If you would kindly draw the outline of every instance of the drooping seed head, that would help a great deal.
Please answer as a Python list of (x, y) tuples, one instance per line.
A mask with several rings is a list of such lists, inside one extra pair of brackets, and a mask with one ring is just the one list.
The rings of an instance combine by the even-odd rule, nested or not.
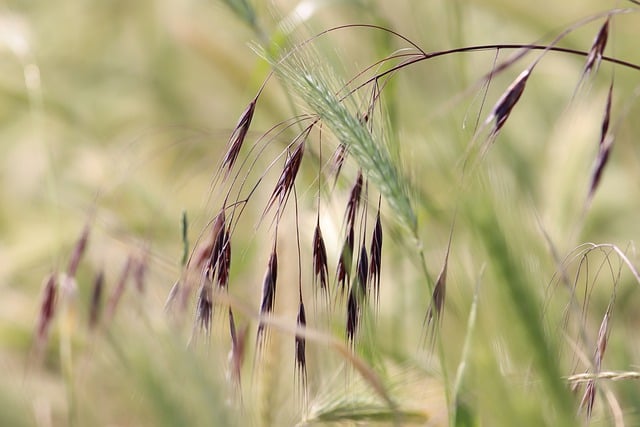
[(241, 115), (235, 128), (229, 140), (227, 153), (226, 153), (222, 163), (222, 169), (225, 170), (225, 178), (228, 176), (236, 161), (250, 127), (257, 101), (257, 96), (250, 103)]
[(80, 261), (85, 252), (87, 247), (90, 230), (90, 225), (86, 223), (78, 240), (75, 245), (70, 258), (67, 270), (67, 276), (71, 277), (71, 278), (75, 277)]
[(348, 299), (347, 304), (347, 319), (346, 332), (348, 340), (353, 346), (356, 335), (358, 327), (359, 319), (359, 303), (357, 295), (356, 287), (352, 286)]
[(607, 165), (614, 142), (614, 137), (609, 133), (605, 138), (604, 142), (600, 145), (600, 149), (596, 158), (591, 177), (589, 189), (588, 200), (591, 200), (600, 183), (604, 169)]
[(337, 180), (339, 176), (340, 172), (342, 168), (348, 152), (346, 144), (340, 143), (337, 147), (334, 153), (330, 162), (330, 173), (334, 178), (334, 185)]
[(583, 77), (593, 72), (597, 72), (598, 69), (603, 57), (604, 51), (606, 47), (608, 39), (610, 17), (608, 17), (601, 27), (598, 33), (594, 39), (593, 43), (589, 51), (583, 72)]
[(376, 301), (379, 301), (380, 283), (381, 257), (382, 251), (383, 234), (380, 216), (380, 210), (378, 209), (376, 220), (372, 237), (370, 252), (371, 260), (370, 258), (369, 279), (372, 285)]
[(206, 336), (209, 337), (211, 332), (211, 326), (213, 311), (213, 287), (211, 282), (204, 276), (198, 294), (196, 305), (196, 324), (204, 331)]
[(602, 146), (605, 140), (609, 127), (612, 102), (613, 81), (612, 81), (609, 88), (605, 108), (605, 112), (602, 123), (601, 127), (600, 146)]
[[(274, 306), (276, 292), (277, 274), (278, 265), (277, 260), (277, 254), (275, 246), (272, 251), (263, 282), (262, 297), (260, 311), (260, 315), (264, 316), (272, 313)], [(265, 326), (264, 322), (260, 321), (258, 326), (257, 339), (259, 343)]]
[(338, 261), (336, 272), (336, 281), (341, 294), (344, 294), (347, 284), (350, 280), (351, 274), (354, 245), (354, 228), (350, 227), (347, 233), (347, 236), (343, 244), (339, 260)]
[[(304, 335), (297, 333), (295, 337), (295, 358), (297, 370), (300, 374), (303, 385), (305, 385), (307, 376), (306, 357), (306, 340)], [(299, 305), (299, 309), (297, 317), (297, 327), (304, 329), (306, 326), (306, 317), (304, 305), (301, 299)]]
[(495, 105), (485, 124), (489, 124), (490, 122), (495, 120), (494, 126), (491, 132), (492, 135), (496, 135), (504, 125), (510, 114), (513, 108), (520, 98), (525, 88), (531, 70), (528, 68), (521, 73), (508, 88)]
[(57, 282), (55, 274), (51, 274), (46, 280), (43, 291), (38, 318), (36, 334), (36, 338), (39, 348), (42, 348), (47, 340), (52, 321), (55, 315), (57, 299)]
[(363, 300), (365, 301), (369, 291), (368, 286), (368, 273), (369, 271), (368, 258), (366, 250), (364, 243), (362, 243), (357, 263), (357, 277), (361, 292), (363, 296)]
[(594, 378), (587, 383), (580, 405), (580, 408), (586, 410), (587, 420), (591, 419), (592, 411), (594, 406), (596, 391), (596, 382)]
[(363, 186), (363, 177), (362, 172), (363, 171), (359, 170), (356, 180), (351, 190), (345, 214), (347, 228), (352, 228), (355, 223), (356, 214), (360, 204)]
[(228, 312), (229, 318), (229, 323), (231, 339), (231, 349), (229, 354), (230, 376), (234, 383), (238, 386), (241, 384), (241, 370), (245, 355), (245, 347), (247, 327), (243, 327), (238, 333), (236, 330), (235, 322), (232, 310), (230, 307)]
[(206, 266), (206, 273), (210, 280), (212, 280), (220, 266), (221, 259), (223, 255), (225, 239), (225, 209), (223, 208), (216, 216), (212, 224), (210, 251), (207, 255), (208, 259)]
[(312, 255), (313, 259), (314, 284), (319, 286), (321, 292), (326, 293), (328, 290), (327, 281), (328, 283), (328, 265), (326, 248), (319, 222), (319, 217), (318, 219), (314, 233), (313, 242), (313, 251)]
[(266, 207), (265, 212), (271, 209), (274, 203), (277, 201), (282, 204), (285, 202), (292, 188), (300, 166), (304, 152), (305, 138), (303, 138), (293, 152), (289, 154), (285, 163), (284, 168)]
[(95, 329), (99, 324), (102, 307), (102, 302), (104, 283), (104, 274), (101, 270), (96, 276), (94, 282), (91, 297), (89, 313), (89, 329)]
[(608, 306), (599, 328), (594, 355), (594, 367), (596, 372), (600, 372), (605, 351), (607, 346), (610, 329), (609, 328), (609, 323), (613, 308), (613, 301), (611, 301)]

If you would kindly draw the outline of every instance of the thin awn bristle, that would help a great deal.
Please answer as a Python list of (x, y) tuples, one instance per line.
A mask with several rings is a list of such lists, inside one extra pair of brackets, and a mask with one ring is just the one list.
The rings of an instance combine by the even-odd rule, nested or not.
[(489, 124), (490, 122), (495, 120), (494, 126), (491, 132), (491, 135), (496, 135), (504, 125), (510, 114), (513, 108), (520, 98), (523, 92), (531, 72), (531, 68), (527, 68), (520, 74), (508, 88), (495, 105), (485, 124)]
[[(260, 315), (264, 316), (272, 313), (274, 306), (276, 290), (277, 274), (278, 265), (277, 258), (277, 253), (274, 245), (274, 247), (272, 251), (263, 283), (262, 298), (260, 310)], [(257, 340), (260, 345), (265, 326), (264, 322), (260, 321), (258, 327)]]
[(100, 321), (101, 310), (103, 294), (104, 284), (104, 274), (101, 270), (97, 275), (94, 281), (91, 297), (89, 313), (89, 329), (95, 329), (98, 325)]
[(225, 169), (225, 178), (228, 176), (236, 161), (243, 144), (246, 138), (254, 113), (257, 101), (257, 96), (250, 103), (241, 115), (228, 143), (228, 150), (222, 162), (222, 169)]

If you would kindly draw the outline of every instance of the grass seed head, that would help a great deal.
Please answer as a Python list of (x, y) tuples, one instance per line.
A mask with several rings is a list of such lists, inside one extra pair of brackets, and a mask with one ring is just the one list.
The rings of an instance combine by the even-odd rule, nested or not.
[[(296, 334), (295, 339), (295, 357), (297, 369), (301, 376), (303, 384), (306, 384), (307, 373), (306, 360), (306, 341), (304, 335), (300, 334)], [(304, 303), (300, 300), (298, 313), (297, 318), (297, 326), (304, 329), (306, 326), (306, 316), (305, 312)]]
[(347, 284), (350, 280), (351, 275), (352, 261), (354, 246), (354, 228), (350, 227), (347, 233), (347, 236), (344, 242), (338, 262), (336, 272), (336, 281), (341, 293), (343, 295)]
[(347, 304), (347, 319), (346, 332), (349, 343), (350, 342), (353, 346), (356, 335), (358, 327), (359, 319), (359, 303), (356, 288), (352, 286), (348, 299)]
[(490, 115), (486, 121), (487, 124), (494, 120), (495, 120), (495, 124), (491, 132), (492, 135), (496, 135), (504, 125), (510, 114), (513, 108), (520, 98), (524, 90), (531, 71), (530, 69), (525, 69), (514, 81), (508, 88), (495, 105)]
[(89, 328), (94, 329), (98, 326), (100, 319), (102, 301), (104, 284), (104, 274), (101, 270), (96, 276), (93, 286), (91, 297), (89, 313)]
[(248, 133), (254, 113), (257, 101), (257, 96), (250, 103), (241, 115), (228, 143), (228, 149), (222, 163), (222, 169), (225, 170), (225, 177), (228, 176), (236, 161), (240, 151)]
[(346, 219), (347, 228), (352, 228), (355, 223), (356, 214), (360, 204), (363, 186), (363, 177), (362, 172), (363, 171), (359, 170), (356, 180), (350, 192), (349, 200), (348, 201), (345, 215)]
[(38, 347), (42, 348), (47, 340), (52, 321), (55, 315), (57, 300), (57, 282), (55, 274), (51, 274), (47, 279), (44, 286), (42, 299), (40, 307), (37, 325), (37, 336), (36, 336)]
[[(271, 253), (266, 273), (263, 281), (262, 298), (260, 310), (260, 315), (263, 316), (269, 314), (273, 311), (275, 301), (277, 277), (278, 262), (277, 261), (277, 253), (275, 247), (274, 247)], [(258, 327), (257, 339), (260, 341), (265, 325), (261, 320)]]
[(313, 251), (312, 255), (313, 259), (314, 284), (318, 285), (322, 293), (327, 292), (328, 288), (327, 284), (328, 280), (328, 265), (326, 248), (322, 233), (318, 219), (314, 233), (313, 242)]
[(612, 135), (608, 134), (605, 138), (604, 142), (600, 145), (600, 149), (596, 158), (591, 177), (589, 189), (588, 199), (591, 200), (600, 183), (604, 169), (608, 162), (612, 148), (613, 148), (614, 139)]
[(369, 279), (372, 285), (376, 301), (379, 301), (380, 281), (381, 259), (382, 250), (383, 234), (380, 216), (380, 211), (378, 208), (370, 249), (370, 254)]
[(196, 324), (204, 331), (207, 336), (209, 336), (211, 331), (210, 329), (211, 325), (213, 310), (213, 288), (211, 282), (205, 277), (203, 277), (203, 281), (199, 290), (196, 305)]
[[(280, 204), (284, 204), (292, 188), (300, 166), (304, 152), (305, 138), (303, 138), (292, 153), (289, 154), (280, 177), (266, 207), (265, 212), (271, 209), (274, 203), (278, 200)], [(308, 136), (309, 129), (307, 133)]]
[(86, 224), (72, 252), (69, 262), (67, 270), (67, 275), (72, 278), (75, 277), (80, 261), (86, 250), (89, 236), (90, 232), (90, 228), (89, 224)]
[(602, 60), (608, 39), (610, 17), (608, 17), (598, 32), (589, 51), (583, 72), (583, 77), (597, 71)]
[(369, 271), (368, 258), (366, 250), (364, 243), (361, 246), (360, 252), (358, 258), (357, 271), (357, 275), (358, 281), (363, 297), (367, 296), (369, 291), (368, 286), (368, 273)]

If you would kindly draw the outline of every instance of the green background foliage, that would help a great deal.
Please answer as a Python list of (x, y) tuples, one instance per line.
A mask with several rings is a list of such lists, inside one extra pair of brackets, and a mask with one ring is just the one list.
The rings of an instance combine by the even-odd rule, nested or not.
[[(533, 51), (484, 84), (483, 76), (514, 52), (496, 49), (437, 57), (401, 69), (387, 82), (370, 133), (357, 121), (356, 111), (371, 92), (366, 88), (340, 105), (330, 95), (368, 65), (412, 46), (388, 32), (362, 27), (345, 28), (316, 38), (283, 64), (277, 61), (293, 46), (329, 28), (351, 24), (379, 25), (404, 35), (427, 53), (471, 45), (546, 43), (582, 19), (625, 4), (590, 1), (520, 1), (314, 0), (292, 1), (62, 0), (54, 2), (10, 1), (0, 8), (0, 367), (0, 426), (88, 425), (150, 426), (244, 425), (532, 425), (634, 425), (640, 422), (640, 394), (634, 380), (601, 381), (590, 421), (579, 408), (584, 386), (572, 392), (569, 376), (590, 370), (602, 317), (615, 296), (602, 371), (636, 371), (640, 353), (636, 340), (638, 285), (629, 266), (640, 265), (635, 249), (640, 205), (637, 89), (638, 71), (605, 62), (578, 87), (585, 57), (548, 52), (532, 74), (524, 93), (487, 153), (463, 173), (466, 156), (487, 139), (486, 127), (474, 135), (506, 88), (540, 54)], [(278, 244), (280, 265), (277, 302), (268, 346), (260, 356), (253, 351), (261, 288), (273, 237), (271, 218), (259, 222), (284, 158), (270, 166), (296, 135), (295, 127), (270, 140), (246, 175), (247, 187), (264, 175), (234, 234), (229, 303), (236, 309), (238, 329), (248, 328), (240, 391), (228, 380), (229, 339), (222, 310), (216, 308), (210, 344), (202, 340), (187, 348), (193, 321), (193, 300), (183, 314), (171, 315), (163, 310), (167, 294), (182, 272), (181, 213), (188, 213), (188, 240), (194, 248), (222, 203), (212, 184), (235, 123), (273, 68), (277, 71), (260, 96), (243, 153), (273, 126), (301, 112), (320, 114), (327, 128), (322, 152), (310, 141), (296, 182), (302, 250), (300, 261), (308, 323), (306, 395), (294, 378), (294, 344), (298, 266), (293, 207), (286, 209)], [(311, 241), (317, 213), (318, 160), (327, 161), (338, 139), (354, 147), (335, 188), (323, 181), (321, 213), (332, 279), (340, 249), (344, 206), (359, 167), (370, 177), (369, 225), (381, 193), (384, 231), (381, 302), (367, 309), (354, 354), (347, 351), (344, 302), (324, 311), (311, 286)], [(43, 284), (50, 273), (62, 273), (85, 223), (91, 224), (90, 244), (77, 272), (77, 291), (71, 298), (60, 293), (57, 313), (42, 353), (37, 355), (35, 335)], [(105, 273), (105, 298), (111, 295), (127, 257), (146, 251), (150, 254), (145, 293), (127, 288), (113, 320), (92, 331), (87, 325), (93, 279), (99, 270)], [(638, 12), (613, 15), (605, 54), (637, 64)], [(616, 144), (592, 203), (586, 203), (610, 79), (614, 79), (611, 128)], [(434, 349), (425, 341), (425, 319), (437, 273), (441, 270), (454, 217), (455, 223), (448, 266), (447, 297)], [(587, 52), (604, 19), (576, 27), (558, 45)], [(617, 245), (596, 248), (585, 243)]]

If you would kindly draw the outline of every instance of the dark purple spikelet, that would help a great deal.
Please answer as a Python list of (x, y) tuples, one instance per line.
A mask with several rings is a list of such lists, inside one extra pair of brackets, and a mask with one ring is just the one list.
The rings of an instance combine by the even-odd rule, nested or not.
[(597, 72), (598, 69), (603, 57), (604, 51), (606, 47), (608, 39), (610, 17), (607, 17), (606, 21), (604, 22), (595, 38), (589, 51), (583, 72), (583, 76), (587, 76), (593, 72)]
[(358, 327), (359, 319), (359, 304), (356, 287), (352, 286), (348, 299), (347, 304), (347, 321), (346, 330), (347, 338), (351, 345), (353, 346), (356, 335)]
[(360, 204), (363, 186), (363, 177), (362, 172), (363, 171), (359, 170), (356, 180), (351, 190), (345, 214), (347, 228), (352, 228), (355, 223), (356, 214)]
[(225, 215), (225, 211), (223, 208), (216, 216), (212, 224), (211, 237), (211, 244), (205, 246), (210, 249), (207, 255), (208, 259), (205, 269), (205, 273), (210, 280), (214, 280), (213, 279), (220, 266), (221, 259), (223, 255), (225, 239), (225, 224), (226, 220)]
[(614, 137), (610, 134), (608, 134), (601, 145), (597, 156), (595, 162), (592, 173), (589, 187), (588, 200), (591, 200), (600, 183), (604, 169), (607, 165), (614, 142)]
[(216, 282), (219, 288), (224, 289), (228, 289), (231, 261), (231, 247), (230, 230), (226, 229), (221, 235), (222, 238), (220, 254), (217, 263), (218, 269), (217, 274), (217, 278)]
[(86, 250), (88, 242), (90, 232), (90, 228), (89, 224), (86, 224), (78, 240), (75, 245), (70, 258), (67, 270), (67, 276), (74, 278), (76, 274), (80, 261)]
[(437, 329), (442, 320), (443, 309), (445, 304), (448, 264), (453, 232), (453, 226), (452, 226), (443, 266), (437, 278), (433, 291), (430, 305), (427, 313), (425, 317), (425, 322), (427, 329), (427, 333), (431, 334), (431, 344), (433, 345)]
[(316, 286), (319, 284), (320, 291), (327, 294), (328, 288), (327, 284), (328, 280), (328, 265), (326, 248), (319, 222), (319, 218), (318, 217), (313, 239), (313, 256), (314, 283)]
[(368, 258), (366, 250), (364, 243), (362, 243), (357, 263), (357, 277), (358, 281), (363, 297), (363, 301), (366, 301), (369, 292), (368, 285), (368, 273), (369, 271)]
[(100, 321), (100, 317), (101, 313), (104, 284), (104, 274), (101, 270), (95, 278), (91, 295), (89, 314), (89, 329), (95, 329), (98, 325)]
[(601, 127), (600, 146), (602, 146), (604, 142), (609, 128), (612, 103), (613, 80), (609, 87), (607, 98), (605, 106), (605, 112), (602, 123)]
[(338, 178), (342, 168), (348, 152), (346, 144), (340, 143), (336, 149), (334, 153), (330, 162), (330, 175), (334, 175), (334, 185)]
[(58, 286), (55, 274), (51, 274), (47, 279), (44, 286), (42, 300), (40, 306), (39, 314), (37, 323), (36, 336), (37, 347), (41, 349), (47, 341), (51, 324), (55, 315), (57, 299), (57, 290)]
[[(274, 245), (270, 258), (263, 282), (262, 297), (260, 311), (260, 315), (263, 316), (270, 314), (273, 310), (275, 301), (277, 276), (277, 270), (278, 266), (277, 259), (277, 253)], [(264, 322), (260, 320), (257, 335), (257, 341), (260, 342), (265, 326)]]
[(371, 243), (370, 254), (369, 279), (372, 285), (373, 290), (376, 302), (379, 301), (380, 285), (381, 256), (382, 252), (383, 233), (380, 217), (380, 210), (378, 210)]
[(494, 120), (496, 121), (493, 128), (491, 131), (491, 135), (496, 135), (504, 125), (514, 107), (520, 98), (524, 90), (531, 71), (530, 69), (525, 69), (514, 81), (508, 88), (495, 105), (491, 113), (486, 121), (487, 124)]
[(203, 282), (199, 290), (196, 305), (196, 323), (205, 333), (207, 337), (210, 336), (213, 311), (213, 287), (211, 283), (207, 278), (203, 278)]
[[(304, 335), (297, 333), (295, 337), (295, 358), (297, 370), (300, 374), (303, 385), (305, 385), (307, 377), (306, 356), (306, 340)], [(297, 317), (297, 327), (303, 329), (306, 327), (306, 317), (304, 305), (301, 299), (299, 305), (299, 309)]]
[[(292, 188), (300, 166), (303, 156), (306, 137), (304, 136), (293, 152), (289, 154), (285, 163), (284, 168), (266, 207), (265, 212), (269, 211), (276, 201), (285, 202)], [(308, 134), (309, 130), (308, 128), (306, 136)]]
[(241, 115), (228, 143), (228, 149), (223, 160), (221, 169), (225, 169), (225, 178), (228, 176), (236, 161), (250, 127), (257, 101), (257, 96), (250, 103)]
[(343, 295), (345, 291), (347, 283), (350, 281), (354, 246), (354, 230), (351, 226), (347, 232), (347, 236), (343, 244), (339, 260), (338, 261), (336, 272), (336, 280), (340, 293)]

